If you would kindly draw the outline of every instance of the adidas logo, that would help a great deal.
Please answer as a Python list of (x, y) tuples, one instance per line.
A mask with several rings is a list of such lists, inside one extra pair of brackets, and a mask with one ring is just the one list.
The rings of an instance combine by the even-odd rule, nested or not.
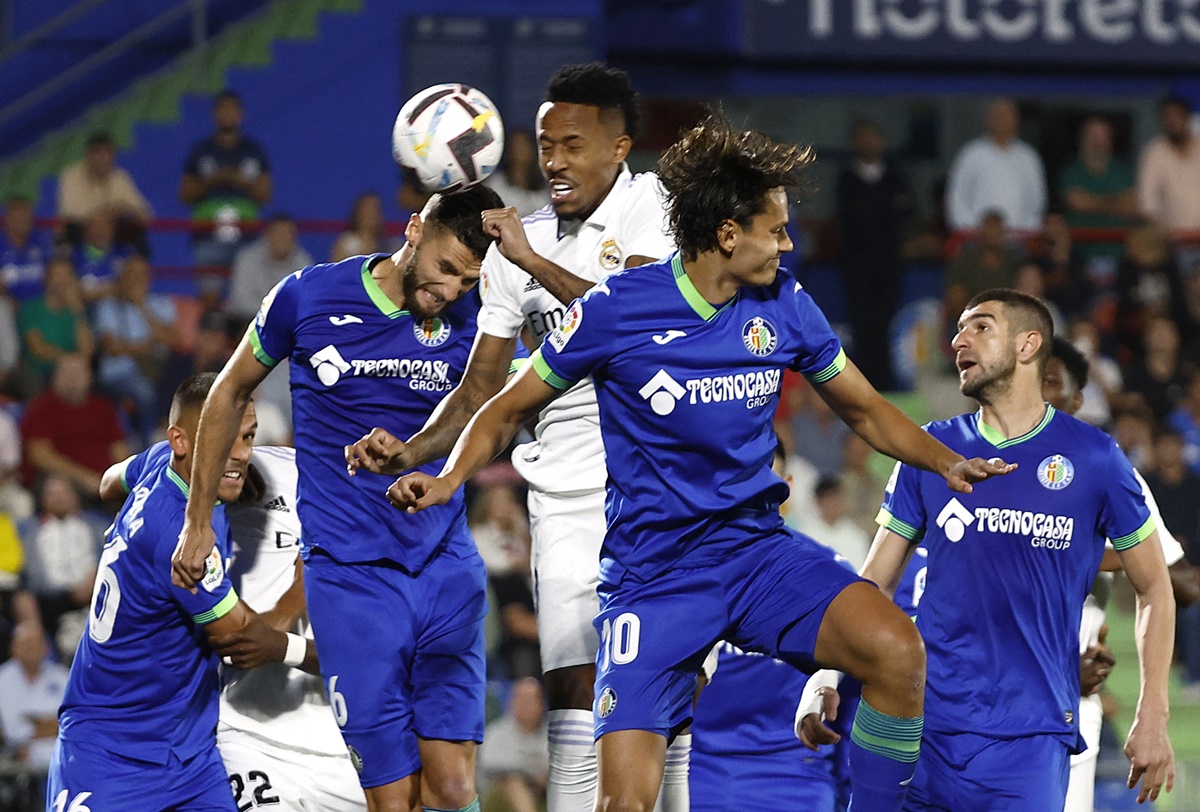
[(543, 288), (543, 285), (535, 278), (531, 277), (523, 289), (526, 293)]
[(276, 510), (284, 512), (291, 512), (283, 496), (281, 494), (263, 505), (264, 509), (269, 510)]

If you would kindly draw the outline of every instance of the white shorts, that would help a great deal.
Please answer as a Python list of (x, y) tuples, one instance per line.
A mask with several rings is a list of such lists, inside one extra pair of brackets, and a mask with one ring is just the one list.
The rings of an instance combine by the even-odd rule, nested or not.
[(1088, 747), (1083, 753), (1071, 757), (1068, 793), (1063, 812), (1093, 812), (1095, 779), (1103, 718), (1102, 702), (1099, 693), (1091, 696), (1081, 698), (1079, 708), (1079, 720), (1080, 732)]
[(317, 812), (324, 809), (333, 812), (367, 812), (366, 800), (348, 754), (323, 756), (299, 752), (232, 729), (225, 728), (218, 731), (217, 745), (226, 768), (239, 812), (248, 812), (262, 808), (275, 812)]
[(544, 672), (594, 663), (599, 644), (599, 637), (593, 625), (599, 606), (597, 593), (600, 551), (606, 529), (604, 510), (605, 491), (597, 491), (566, 497), (530, 490), (528, 496), (532, 550), (534, 592), (542, 666)]

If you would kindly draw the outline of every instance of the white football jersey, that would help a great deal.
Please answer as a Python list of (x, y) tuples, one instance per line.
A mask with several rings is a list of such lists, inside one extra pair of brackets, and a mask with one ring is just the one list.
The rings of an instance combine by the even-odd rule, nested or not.
[[(261, 499), (227, 504), (226, 511), (233, 537), (233, 556), (228, 572), (239, 596), (255, 611), (269, 611), (293, 584), (301, 531), (296, 509), (297, 473), (294, 448), (264, 446), (255, 448), (250, 462), (266, 483)], [(319, 678), (279, 662), (248, 671), (222, 666), (222, 690), (219, 715), (219, 729), (233, 729), (296, 751), (321, 755), (345, 755), (347, 751)], [(301, 620), (294, 632), (312, 638), (306, 622)]]
[[(673, 240), (666, 234), (666, 217), (662, 186), (653, 173), (632, 175), (624, 165), (611, 190), (588, 220), (561, 222), (550, 205), (522, 219), (529, 244), (538, 254), (579, 277), (595, 283), (625, 266), (626, 258), (637, 255), (661, 260), (674, 250)], [(591, 379), (585, 378), (554, 401), (539, 415), (534, 441), (517, 447), (512, 463), (532, 488), (557, 495), (603, 489), (607, 479), (596, 395)], [(493, 245), (483, 261), (480, 287), (483, 304), (477, 322), (479, 331), (504, 339), (516, 337), (526, 325), (537, 345), (560, 323), (567, 308), (530, 275), (503, 257)]]

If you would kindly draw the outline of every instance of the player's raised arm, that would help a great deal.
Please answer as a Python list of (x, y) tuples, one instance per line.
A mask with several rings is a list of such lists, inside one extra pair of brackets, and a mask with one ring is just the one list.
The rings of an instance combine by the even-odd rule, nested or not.
[(484, 404), (501, 390), (505, 383), (510, 363), (513, 357), (516, 338), (507, 339), (478, 332), (461, 382), (436, 408), (423, 428), (406, 442), (378, 427), (354, 444), (345, 448), (347, 468), (351, 476), (360, 468), (374, 473), (399, 474), (447, 455), (469, 421)]
[(829, 381), (816, 387), (818, 393), (851, 428), (879, 452), (907, 464), (942, 475), (951, 489), (965, 493), (971, 493), (973, 483), (1010, 472), (1016, 468), (1015, 464), (1008, 464), (999, 459), (985, 460), (978, 458), (967, 460), (924, 431), (901, 411), (876, 391), (853, 363), (847, 359), (844, 369)]
[(1141, 690), (1133, 724), (1124, 749), (1131, 762), (1128, 784), (1131, 789), (1141, 782), (1138, 801), (1155, 800), (1163, 788), (1169, 791), (1173, 788), (1175, 770), (1173, 750), (1167, 733), (1167, 722), (1169, 717), (1168, 682), (1173, 650), (1175, 622), (1175, 604), (1171, 582), (1157, 535), (1156, 530), (1139, 543), (1125, 549), (1118, 549), (1122, 565), (1137, 594), (1135, 629), (1139, 657)]
[(388, 498), (398, 507), (411, 512), (417, 512), (433, 505), (446, 503), (464, 482), (484, 467), (510, 443), (520, 426), (560, 395), (563, 391), (542, 380), (536, 362), (526, 365), (500, 393), (485, 404), (468, 424), (452, 451), (440, 475), (436, 478), (422, 473), (413, 473), (399, 479), (388, 491)]
[(252, 393), (272, 369), (257, 358), (251, 337), (255, 328), (251, 327), (217, 378), (204, 404), (194, 445), (191, 484), (184, 524), (179, 543), (172, 559), (172, 582), (183, 588), (192, 589), (205, 572), (205, 560), (212, 550), (215, 539), (212, 528), (212, 511), (217, 499), (217, 491), (226, 459), (238, 433), (243, 413)]

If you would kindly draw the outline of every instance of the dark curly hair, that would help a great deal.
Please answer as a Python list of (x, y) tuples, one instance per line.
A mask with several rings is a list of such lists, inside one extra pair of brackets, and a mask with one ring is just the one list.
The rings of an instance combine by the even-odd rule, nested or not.
[(666, 151), (659, 160), (656, 170), (666, 192), (670, 231), (686, 259), (693, 260), (700, 253), (718, 249), (718, 231), (727, 219), (746, 227), (756, 215), (766, 210), (767, 192), (778, 187), (794, 188), (801, 185), (801, 172), (814, 158), (810, 147), (777, 142), (759, 131), (737, 131), (720, 113), (713, 113)]
[(597, 107), (601, 110), (612, 110), (620, 112), (623, 118), (623, 133), (634, 139), (638, 134), (640, 123), (639, 97), (632, 87), (625, 71), (596, 62), (586, 64), (568, 65), (561, 68), (552, 76), (547, 86), (546, 101), (553, 103), (577, 104)]
[(469, 188), (449, 193), (436, 194), (429, 200), (421, 214), (423, 222), (448, 230), (477, 257), (482, 260), (494, 238), (483, 230), (481, 223), (481, 213), (485, 210), (505, 207), (497, 192), (485, 185), (479, 184)]
[(1085, 356), (1073, 345), (1066, 339), (1059, 336), (1054, 336), (1051, 346), (1051, 357), (1059, 359), (1064, 365), (1077, 390), (1081, 392), (1087, 387), (1089, 376), (1089, 363)]

